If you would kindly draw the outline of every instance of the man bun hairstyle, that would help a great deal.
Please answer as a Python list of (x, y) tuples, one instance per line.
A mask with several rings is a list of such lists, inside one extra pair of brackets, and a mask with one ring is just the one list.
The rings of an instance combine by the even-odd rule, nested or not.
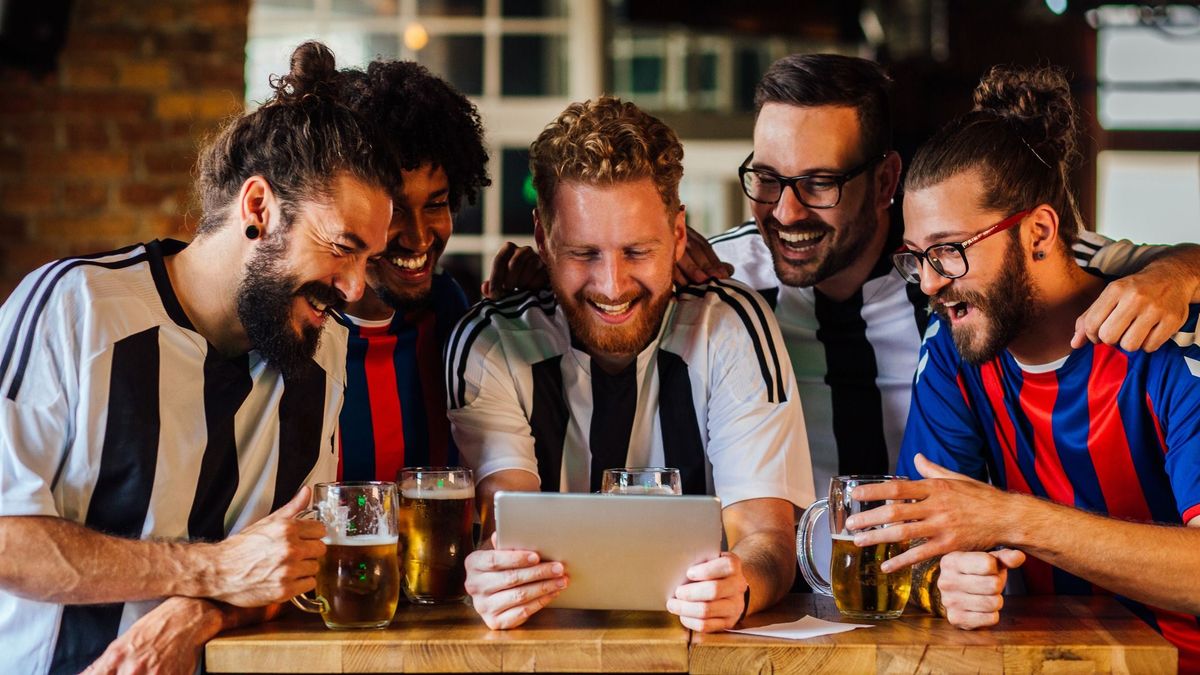
[(1051, 205), (1059, 215), (1059, 238), (1068, 246), (1073, 243), (1082, 225), (1082, 219), (1070, 181), (1070, 174), (1082, 157), (1079, 147), (1080, 119), (1064, 70), (1056, 67), (1038, 67), (994, 66), (981, 80), (974, 92), (974, 108), (945, 126), (917, 151), (906, 177), (905, 190), (917, 190), (938, 184), (964, 171), (978, 169), (984, 180), (983, 208), (1011, 214), (1044, 203)]
[(892, 149), (893, 135), (889, 93), (892, 81), (880, 65), (870, 60), (836, 54), (793, 54), (779, 59), (770, 66), (756, 87), (755, 96), (756, 113), (766, 104), (775, 103), (801, 107), (836, 106), (853, 108), (857, 113), (861, 129), (862, 161), (875, 156), (881, 156)]
[(552, 204), (558, 185), (564, 182), (575, 182), (593, 185), (608, 185), (647, 178), (652, 178), (669, 218), (674, 218), (680, 209), (679, 184), (683, 174), (683, 147), (674, 131), (657, 118), (643, 111), (632, 103), (613, 97), (603, 96), (596, 99), (571, 104), (541, 132), (530, 148), (530, 164), (542, 225), (549, 231), (554, 216)]
[(443, 79), (429, 72), (424, 66), (411, 61), (377, 60), (369, 64), (365, 71), (349, 69), (341, 71), (338, 82), (338, 96), (355, 111), (376, 124), (398, 154), (402, 170), (413, 170), (425, 164), (441, 167), (446, 173), (449, 185), (449, 202), (452, 212), (458, 212), (464, 199), (474, 205), (483, 188), (491, 184), (487, 171), (488, 154), (483, 142), (483, 127), (475, 105)]
[(328, 200), (334, 177), (345, 173), (368, 184), (391, 192), (401, 178), (388, 143), (370, 123), (336, 98), (336, 63), (333, 53), (322, 43), (311, 41), (299, 45), (291, 56), (289, 73), (272, 79), (273, 96), (255, 111), (234, 118), (201, 150), (197, 163), (198, 189), (202, 212), (196, 234), (203, 235), (218, 229), (226, 222), (229, 210), (245, 181), (256, 174), (266, 179), (282, 206), (282, 232), (287, 232), (298, 202)]

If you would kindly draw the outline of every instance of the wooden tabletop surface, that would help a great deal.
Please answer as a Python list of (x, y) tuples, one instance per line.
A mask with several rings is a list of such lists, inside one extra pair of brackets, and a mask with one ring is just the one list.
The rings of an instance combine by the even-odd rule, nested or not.
[[(265, 673), (270, 672), (342, 673), (401, 672), (548, 672), (839, 673), (1012, 672), (1081, 673), (1086, 672), (1175, 673), (1177, 650), (1111, 598), (1099, 597), (1009, 597), (999, 625), (988, 630), (960, 631), (940, 619), (917, 613), (867, 629), (799, 641), (726, 633), (692, 635), (667, 613), (563, 610), (544, 610), (523, 627), (508, 631), (489, 631), (468, 605), (422, 607), (403, 605), (388, 630), (336, 631), (326, 629), (317, 617), (295, 613), (279, 621), (227, 633), (206, 645), (206, 664), (209, 672)], [(744, 622), (747, 627), (798, 619), (805, 614), (841, 622), (831, 598), (798, 594)]]
[(732, 633), (694, 634), (691, 644), (690, 673), (977, 673), (1175, 673), (1177, 666), (1176, 648), (1109, 596), (1008, 597), (997, 627), (966, 632), (930, 615), (912, 611), (896, 621), (848, 621), (840, 617), (831, 597), (793, 594), (768, 611), (749, 617), (742, 628), (795, 620), (807, 614), (831, 621), (874, 624), (876, 627), (798, 641), (776, 639)]

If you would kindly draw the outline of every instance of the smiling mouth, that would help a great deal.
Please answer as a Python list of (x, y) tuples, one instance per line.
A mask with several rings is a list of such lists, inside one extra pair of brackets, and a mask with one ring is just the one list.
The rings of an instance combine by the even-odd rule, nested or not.
[(965, 302), (959, 301), (954, 302), (942, 302), (941, 306), (946, 315), (955, 321), (963, 319), (971, 311), (971, 305)]
[(428, 253), (423, 253), (415, 256), (395, 256), (387, 258), (390, 263), (403, 270), (411, 272), (417, 272), (422, 270), (427, 266), (429, 259)]
[(777, 230), (777, 235), (779, 239), (784, 246), (791, 249), (802, 250), (810, 248), (825, 238), (826, 233), (822, 231), (807, 230), (803, 231), (795, 231)]

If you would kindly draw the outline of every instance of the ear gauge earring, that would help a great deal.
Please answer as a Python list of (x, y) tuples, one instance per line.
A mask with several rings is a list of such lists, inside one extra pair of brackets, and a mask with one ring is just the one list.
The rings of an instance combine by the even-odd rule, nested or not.
[(1038, 261), (1044, 260), (1046, 256), (1045, 251), (1038, 250), (1033, 253), (1033, 258)]
[(253, 224), (248, 224), (245, 229), (245, 235), (248, 239), (252, 240), (257, 239), (260, 235), (260, 230), (258, 226)]

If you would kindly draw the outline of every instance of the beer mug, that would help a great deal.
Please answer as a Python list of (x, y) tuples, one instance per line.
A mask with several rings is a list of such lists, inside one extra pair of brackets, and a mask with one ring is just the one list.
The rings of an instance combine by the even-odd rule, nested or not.
[(654, 467), (626, 467), (603, 470), (601, 486), (601, 494), (681, 495), (681, 483), (679, 470), (674, 468)]
[(313, 506), (297, 517), (315, 517), (326, 526), (326, 553), (320, 560), (314, 597), (304, 594), (291, 599), (303, 611), (320, 614), (328, 628), (382, 628), (389, 625), (397, 608), (401, 584), (398, 563), (398, 537), (395, 484), (391, 482), (318, 483), (313, 490)]
[(472, 470), (460, 467), (444, 468), (405, 468), (400, 471), (399, 480), (401, 533), (405, 541), (403, 560), (403, 588), (406, 596), (412, 603), (425, 604), (460, 601), (465, 598), (465, 558), (473, 551), (474, 487)]
[[(820, 499), (807, 509), (801, 519), (797, 534), (797, 557), (803, 577), (815, 591), (832, 596), (841, 614), (851, 619), (893, 619), (901, 615), (909, 598), (911, 585), (911, 568), (884, 574), (879, 568), (883, 562), (904, 552), (908, 547), (906, 543), (887, 543), (861, 548), (854, 544), (853, 534), (844, 527), (849, 516), (892, 502), (859, 502), (851, 499), (853, 489), (859, 485), (906, 479), (898, 476), (839, 476), (831, 479), (828, 499)], [(827, 511), (832, 542), (829, 581), (820, 577), (814, 557), (815, 525), (820, 514)]]

